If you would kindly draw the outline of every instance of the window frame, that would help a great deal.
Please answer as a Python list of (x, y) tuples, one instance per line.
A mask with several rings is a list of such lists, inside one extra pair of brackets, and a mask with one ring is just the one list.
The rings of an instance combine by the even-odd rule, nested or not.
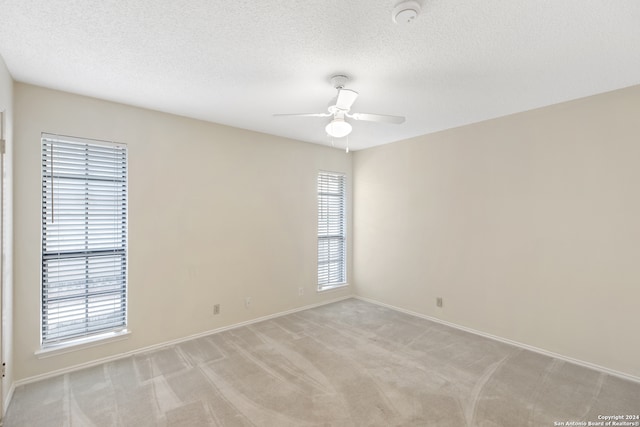
[[(321, 292), (343, 287), (348, 285), (348, 245), (347, 222), (347, 173), (341, 172), (319, 170), (316, 179), (317, 211), (316, 255), (317, 269), (317, 291)], [(332, 204), (333, 211), (336, 208), (335, 201), (331, 202), (323, 198), (322, 179), (332, 179), (327, 177), (340, 178), (340, 189), (339, 193), (330, 195), (324, 194), (325, 197), (338, 196), (339, 215), (339, 228), (341, 231), (340, 236), (327, 234), (322, 236), (321, 227), (330, 228), (331, 226), (332, 218), (326, 218), (323, 225), (322, 214), (322, 209), (326, 211), (330, 210), (328, 205), (323, 206), (323, 202)], [(341, 256), (336, 262), (341, 265), (339, 273), (339, 281), (331, 280), (331, 276), (335, 276), (335, 271), (331, 267), (331, 240), (336, 238), (341, 240)], [(326, 249), (328, 253), (326, 257), (322, 257), (321, 240), (330, 241), (326, 245)], [(321, 272), (321, 264), (327, 264), (327, 271)], [(322, 276), (326, 276), (326, 280), (321, 280)], [(337, 220), (334, 215), (333, 221)]]
[[(53, 134), (42, 132), (41, 137), (41, 187), (40, 314), (40, 351), (35, 353), (49, 353), (72, 346), (85, 347), (96, 341), (104, 340), (111, 341), (128, 334), (128, 229), (129, 210), (128, 201), (128, 149), (127, 144)], [(57, 261), (64, 270), (64, 260), (75, 260), (78, 265), (84, 261), (84, 268), (74, 267), (73, 272), (84, 271), (84, 283), (75, 285), (76, 290), (84, 289), (86, 302), (82, 321), (84, 331), (70, 333), (57, 335), (50, 330), (53, 323), (46, 318), (53, 310), (51, 304), (64, 299), (60, 293), (57, 298), (46, 296), (47, 291), (55, 296), (55, 292), (73, 292), (65, 290), (57, 290), (49, 276)], [(64, 250), (61, 245), (68, 244), (61, 236), (47, 238), (47, 234), (52, 235), (53, 230), (71, 232), (72, 226), (54, 228), (49, 219), (55, 212), (57, 221), (62, 221), (64, 208), (56, 206), (56, 189), (53, 184), (56, 178), (56, 169), (71, 166), (85, 166), (84, 176), (76, 171), (70, 173), (58, 172), (58, 186), (73, 182), (73, 198), (85, 197), (82, 204), (76, 200), (62, 205), (69, 209), (84, 205), (84, 213), (79, 214), (82, 232), (73, 231), (72, 237), (85, 236), (84, 248)], [(104, 233), (102, 219), (96, 224), (97, 215), (90, 210), (97, 209), (92, 203), (101, 204), (91, 187), (105, 182), (114, 195), (107, 199), (113, 203), (113, 212), (107, 215), (106, 224), (114, 230), (105, 244), (98, 243), (97, 233)], [(112, 180), (99, 176), (100, 162), (93, 157), (103, 149), (113, 155), (113, 167)], [(79, 154), (84, 146), (85, 160), (58, 160), (46, 153), (46, 149), (64, 150), (65, 144), (67, 149), (74, 151), (71, 157)], [(96, 281), (98, 267), (91, 266), (91, 262), (102, 262), (109, 257), (114, 259), (107, 271), (114, 276), (101, 277)], [(78, 310), (80, 291), (68, 296), (69, 306), (58, 308), (58, 318), (64, 317), (65, 310)], [(114, 320), (106, 321), (96, 318), (96, 312)], [(104, 287), (99, 290), (91, 289), (91, 283)], [(58, 280), (63, 281), (64, 275), (58, 271)], [(91, 232), (91, 225), (101, 230)], [(94, 305), (92, 318), (90, 304)], [(112, 302), (109, 309), (109, 296)]]

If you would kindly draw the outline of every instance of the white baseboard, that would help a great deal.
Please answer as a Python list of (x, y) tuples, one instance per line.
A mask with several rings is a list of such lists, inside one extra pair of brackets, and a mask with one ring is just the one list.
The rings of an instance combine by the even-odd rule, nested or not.
[(161, 343), (76, 365), (15, 381), (12, 385), (5, 401), (5, 408), (7, 408), (16, 387), (94, 366), (178, 344), (190, 340), (217, 333), (234, 329), (272, 319), (351, 298), (354, 298), (381, 306), (410, 315), (431, 321), (507, 344), (588, 368), (621, 378), (640, 383), (640, 377), (629, 374), (584, 361), (515, 341), (463, 326), (434, 317), (415, 312), (368, 298), (354, 295), (348, 295), (342, 297), (277, 313), (203, 332)]
[[(302, 311), (355, 297), (353, 294), (341, 297), (284, 311), (238, 323), (195, 334), (173, 340), (110, 356), (75, 365), (38, 375), (33, 376), (16, 381), (12, 384), (11, 395), (16, 387), (72, 372), (132, 356), (175, 345), (190, 340), (213, 334), (238, 328)], [(7, 399), (7, 407), (10, 400), (11, 399)]]
[(463, 326), (434, 317), (415, 312), (368, 298), (359, 296), (354, 296), (354, 298), (381, 306), (410, 315), (421, 318), (441, 324), (460, 330), (524, 349), (547, 356), (585, 367), (627, 380), (640, 383), (640, 377), (618, 371), (595, 364), (570, 357), (509, 339), (493, 335), (488, 333)]

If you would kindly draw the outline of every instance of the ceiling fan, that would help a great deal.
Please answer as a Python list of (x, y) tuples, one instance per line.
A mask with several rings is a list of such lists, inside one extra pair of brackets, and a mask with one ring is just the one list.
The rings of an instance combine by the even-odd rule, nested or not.
[(333, 117), (324, 130), (332, 137), (339, 138), (344, 137), (351, 133), (352, 125), (344, 119), (348, 118), (357, 120), (395, 124), (400, 124), (405, 121), (405, 117), (399, 116), (385, 115), (365, 113), (350, 113), (350, 109), (358, 96), (358, 92), (344, 87), (349, 78), (344, 75), (336, 75), (331, 78), (331, 83), (338, 92), (335, 101), (328, 108), (328, 112), (324, 113), (281, 114), (275, 114), (274, 116), (320, 117)]

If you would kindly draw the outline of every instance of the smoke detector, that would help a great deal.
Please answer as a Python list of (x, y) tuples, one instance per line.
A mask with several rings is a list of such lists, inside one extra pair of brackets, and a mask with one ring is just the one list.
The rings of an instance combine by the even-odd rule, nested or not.
[(403, 25), (407, 25), (412, 23), (419, 15), (421, 10), (421, 6), (418, 2), (413, 0), (399, 2), (393, 10), (392, 15), (392, 19), (396, 24)]

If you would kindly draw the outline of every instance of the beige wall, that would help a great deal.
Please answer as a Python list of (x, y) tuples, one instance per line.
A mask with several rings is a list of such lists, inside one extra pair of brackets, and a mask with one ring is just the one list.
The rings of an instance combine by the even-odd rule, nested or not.
[[(640, 377), (640, 323), (638, 304), (640, 300), (640, 86), (446, 131), (354, 153), (354, 280), (358, 295), (618, 371)], [(444, 308), (436, 308), (435, 298), (444, 297)]]
[[(348, 295), (350, 288), (318, 295), (315, 290), (315, 176), (319, 169), (346, 172), (354, 184), (352, 280), (359, 295), (640, 377), (637, 309), (640, 249), (639, 140), (640, 86), (358, 152), (352, 157), (337, 150), (17, 83), (14, 90), (15, 190), (15, 380), (22, 379), (263, 316)], [(126, 340), (39, 360), (33, 354), (39, 347), (40, 227), (40, 131), (122, 142), (129, 144), (130, 187), (129, 322), (132, 335)], [(214, 302), (222, 305), (220, 316), (211, 315)], [(435, 308), (435, 297), (444, 297), (444, 308)], [(254, 301), (249, 311), (243, 304), (245, 295)]]
[(12, 349), (13, 333), (13, 320), (12, 316), (13, 310), (12, 304), (13, 300), (13, 232), (12, 227), (13, 207), (12, 203), (13, 191), (13, 182), (12, 178), (13, 168), (13, 81), (1, 56), (0, 59), (0, 111), (4, 112), (6, 149), (3, 166), (2, 199), (1, 204), (3, 225), (2, 252), (3, 259), (2, 264), (2, 334), (2, 361), (6, 363), (6, 373), (2, 380), (2, 412), (2, 416), (6, 408), (7, 398), (13, 382), (13, 353)]
[[(271, 314), (348, 295), (350, 288), (320, 294), (316, 293), (316, 176), (319, 169), (344, 172), (351, 177), (351, 156), (334, 149), (141, 109), (22, 84), (15, 84), (16, 194), (15, 245), (15, 320), (19, 329), (15, 339), (15, 376), (18, 380)], [(129, 326), (133, 334), (127, 340), (38, 360), (33, 354), (39, 347), (40, 252), (40, 132), (53, 133), (121, 142), (129, 146)], [(214, 303), (221, 303), (221, 314), (214, 317), (212, 311)], [(253, 298), (251, 308), (244, 309), (245, 296)], [(298, 296), (298, 287), (304, 287), (304, 296)]]

